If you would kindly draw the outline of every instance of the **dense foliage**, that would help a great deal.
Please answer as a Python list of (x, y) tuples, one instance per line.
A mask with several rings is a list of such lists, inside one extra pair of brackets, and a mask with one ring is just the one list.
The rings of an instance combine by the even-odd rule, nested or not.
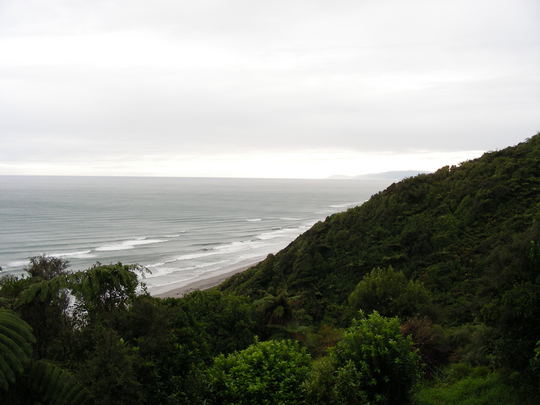
[(276, 341), (276, 339), (264, 342), (258, 342), (239, 352), (232, 353), (227, 356), (223, 355), (218, 356), (209, 371), (214, 400), (216, 403), (223, 404), (251, 405), (252, 404), (269, 405), (287, 404), (296, 405), (304, 403), (302, 390), (298, 388), (305, 380), (310, 369), (310, 357), (305, 348), (301, 348), (297, 342), (289, 340)]
[[(315, 225), (286, 248), (247, 271), (231, 278), (221, 286), (221, 290), (258, 298), (267, 294), (291, 296), (313, 322), (346, 326), (352, 315), (348, 303), (389, 314), (405, 317), (415, 314), (428, 315), (436, 322), (450, 328), (457, 328), (462, 325), (484, 325), (489, 336), (489, 350), (498, 365), (522, 369), (527, 367), (540, 333), (539, 313), (540, 303), (540, 134), (517, 146), (489, 153), (478, 159), (404, 180), (375, 195), (362, 205), (331, 216)], [(414, 289), (420, 290), (421, 302), (414, 303)], [(399, 285), (407, 287), (400, 296), (395, 295)]]
[(474, 367), (461, 363), (457, 363), (448, 368), (441, 376), (434, 381), (427, 381), (424, 387), (420, 388), (415, 395), (414, 402), (418, 405), (490, 405), (494, 404), (515, 405), (534, 405), (538, 403), (538, 397), (527, 392), (521, 376), (517, 373), (507, 374), (497, 371), (493, 371), (483, 365)]
[(395, 318), (386, 318), (375, 312), (367, 317), (353, 321), (353, 325), (347, 329), (343, 337), (330, 352), (329, 356), (320, 360), (318, 366), (314, 368), (312, 376), (306, 385), (310, 403), (337, 404), (357, 404), (364, 403), (385, 405), (386, 404), (401, 404), (408, 403), (411, 391), (420, 374), (420, 364), (418, 354), (413, 348), (412, 340), (401, 333), (399, 320)]
[[(203, 403), (207, 390), (203, 373), (216, 355), (244, 348), (253, 342), (258, 327), (254, 310), (247, 299), (214, 292), (196, 292), (181, 300), (176, 299), (162, 300), (148, 296), (139, 284), (137, 273), (142, 270), (137, 266), (111, 265), (96, 265), (84, 272), (69, 273), (65, 262), (56, 258), (40, 257), (32, 260), (27, 271), (29, 277), (23, 278), (5, 277), (0, 280), (0, 305), (17, 313), (27, 322), (14, 323), (13, 319), (18, 319), (14, 313), (0, 309), (0, 319), (16, 326), (23, 333), (26, 324), (33, 333), (20, 338), (20, 349), (16, 346), (8, 352), (0, 342), (0, 361), (5, 359), (15, 366), (18, 374), (24, 370), (14, 360), (36, 362), (53, 371), (53, 377), (69, 382), (71, 372), (89, 393), (86, 397), (100, 404)], [(27, 390), (29, 376), (21, 376), (21, 383), (12, 385), (13, 379), (9, 373), (8, 384), (4, 383), (0, 398), (11, 403), (29, 403), (35, 395)], [(55, 397), (47, 390), (48, 397), (40, 400), (46, 403), (58, 403), (59, 397), (67, 392), (61, 391)], [(33, 352), (29, 353), (24, 338), (28, 341), (36, 341)], [(5, 330), (4, 324), (0, 324), (0, 332)], [(32, 356), (26, 361), (23, 355)]]
[(82, 272), (70, 272), (66, 260), (44, 256), (31, 258), (24, 277), (0, 277), (0, 403), (21, 404), (37, 403), (156, 404), (379, 404), (536, 403), (540, 402), (540, 172), (540, 134), (526, 142), (432, 174), (406, 179), (375, 195), (363, 205), (332, 216), (314, 226), (285, 249), (213, 290), (192, 293), (182, 298), (161, 299), (150, 297), (139, 280), (146, 270), (136, 265), (98, 264)]
[(32, 349), (32, 343), (36, 342), (29, 325), (14, 313), (0, 308), (0, 399), (13, 405), (37, 402), (37, 401), (54, 403), (60, 405), (73, 405), (89, 403), (89, 396), (87, 391), (68, 371), (42, 360), (35, 360), (31, 359)]
[(430, 312), (431, 297), (429, 292), (420, 282), (416, 281), (408, 280), (402, 272), (397, 272), (391, 266), (386, 269), (376, 268), (366, 275), (357, 285), (353, 291), (349, 296), (348, 300), (349, 304), (352, 309), (361, 309), (365, 311), (377, 311), (386, 316), (398, 316), (405, 318), (420, 314), (426, 314)]

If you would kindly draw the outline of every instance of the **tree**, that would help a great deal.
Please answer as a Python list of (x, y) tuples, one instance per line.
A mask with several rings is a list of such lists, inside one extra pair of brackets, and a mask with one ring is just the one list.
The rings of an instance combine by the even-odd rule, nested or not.
[(407, 317), (426, 312), (430, 303), (431, 299), (429, 291), (419, 282), (413, 281), (408, 281), (403, 273), (395, 270), (390, 265), (387, 269), (375, 268), (360, 281), (349, 296), (349, 303), (354, 310), (362, 310), (366, 312), (376, 311), (385, 316), (394, 316)]
[(223, 293), (216, 291), (196, 291), (187, 295), (180, 300), (168, 300), (165, 304), (176, 310), (180, 309), (189, 314), (199, 330), (204, 331), (204, 340), (209, 346), (211, 357), (221, 353), (228, 353), (246, 348), (253, 342), (258, 329), (255, 308), (249, 302), (248, 298)]
[(527, 368), (540, 334), (540, 325), (538, 321), (540, 317), (540, 284), (533, 282), (515, 283), (515, 285), (483, 308), (482, 316), (488, 325), (493, 326), (498, 337), (496, 341), (496, 353), (502, 365), (522, 370)]
[(88, 403), (89, 399), (88, 393), (69, 372), (52, 363), (41, 360), (31, 360), (32, 350), (32, 345), (35, 341), (31, 327), (14, 313), (0, 308), (0, 402), (14, 405), (41, 402), (52, 403), (61, 405), (68, 404), (83, 404)]
[(122, 404), (135, 404), (140, 403), (144, 393), (143, 386), (136, 378), (135, 368), (137, 364), (142, 362), (135, 349), (128, 346), (118, 335), (114, 330), (98, 327), (91, 333), (91, 341), (94, 346), (86, 349), (92, 352), (89, 358), (79, 364), (78, 376), (88, 388), (95, 402), (103, 405)]
[(321, 362), (314, 368), (309, 381), (306, 385), (310, 402), (328, 405), (349, 404), (361, 404), (365, 403), (383, 405), (403, 404), (409, 402), (410, 392), (419, 375), (419, 357), (414, 349), (412, 339), (401, 334), (398, 318), (386, 318), (375, 312), (366, 317), (360, 312), (360, 319), (353, 321), (353, 325), (346, 331), (344, 336), (331, 351), (328, 358)]
[(85, 313), (92, 320), (98, 319), (99, 315), (104, 315), (113, 311), (119, 308), (125, 308), (136, 297), (139, 284), (136, 271), (145, 271), (139, 265), (123, 265), (119, 263), (112, 265), (102, 265), (98, 264), (83, 272), (74, 273), (71, 277), (70, 282), (73, 288), (73, 292), (77, 300), (77, 305), (80, 312)]
[(438, 325), (434, 325), (430, 319), (426, 317), (420, 318), (414, 317), (409, 319), (401, 325), (401, 333), (406, 336), (411, 336), (414, 346), (417, 350), (423, 362), (427, 368), (428, 373), (433, 374), (440, 366), (446, 362), (450, 353), (450, 347), (444, 334), (442, 327)]
[(58, 352), (63, 352), (66, 347), (57, 340), (61, 335), (71, 330), (71, 320), (68, 312), (69, 304), (69, 275), (60, 274), (50, 278), (33, 277), (24, 279), (14, 280), (7, 285), (11, 287), (13, 293), (18, 292), (14, 301), (13, 306), (25, 321), (29, 323), (37, 340), (35, 347), (35, 352), (40, 359), (44, 357), (55, 359)]
[(49, 280), (59, 275), (65, 274), (69, 264), (67, 260), (61, 258), (48, 256), (44, 255), (32, 257), (29, 260), (29, 265), (23, 269), (28, 273), (30, 277), (36, 277), (45, 280)]
[(32, 345), (35, 341), (30, 325), (23, 321), (15, 314), (10, 311), (0, 309), (0, 388), (7, 390), (10, 384), (14, 383), (18, 375), (22, 374), (23, 371), (30, 359), (32, 351)]
[(308, 374), (310, 367), (310, 357), (305, 348), (301, 347), (297, 342), (289, 340), (271, 340), (264, 342), (258, 342), (239, 352), (233, 353), (227, 356), (221, 355), (216, 358), (209, 372), (211, 387), (216, 404), (250, 405), (255, 404), (265, 405), (280, 404), (303, 404), (303, 394), (301, 386)]
[(283, 325), (292, 319), (292, 309), (289, 301), (287, 297), (283, 292), (280, 295), (276, 296), (269, 294), (254, 303), (255, 306), (262, 317), (263, 321), (266, 325)]

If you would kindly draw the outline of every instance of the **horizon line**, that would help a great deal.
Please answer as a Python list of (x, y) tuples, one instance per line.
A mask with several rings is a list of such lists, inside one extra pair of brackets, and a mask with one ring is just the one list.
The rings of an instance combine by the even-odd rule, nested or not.
[(430, 171), (409, 169), (407, 170), (391, 170), (380, 172), (372, 172), (363, 174), (351, 175), (344, 175), (336, 174), (326, 177), (315, 178), (311, 177), (248, 177), (226, 176), (182, 176), (150, 175), (81, 175), (59, 174), (0, 174), (0, 177), (44, 177), (83, 178), (166, 178), (189, 179), (225, 179), (248, 180), (330, 180), (334, 181), (338, 180), (360, 180), (359, 177), (368, 176), (372, 176), (389, 173), (410, 172), (418, 172), (418, 174), (422, 174), (433, 173)]

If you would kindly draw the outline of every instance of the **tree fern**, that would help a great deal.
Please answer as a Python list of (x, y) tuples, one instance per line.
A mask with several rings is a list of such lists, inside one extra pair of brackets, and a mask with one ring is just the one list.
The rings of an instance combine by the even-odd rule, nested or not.
[(17, 299), (16, 304), (18, 306), (31, 303), (37, 300), (41, 302), (47, 302), (58, 295), (59, 291), (69, 286), (69, 278), (65, 276), (58, 276), (52, 279), (41, 281), (32, 284), (27, 288), (21, 292)]
[(137, 288), (139, 284), (136, 271), (140, 270), (140, 266), (129, 266), (118, 263), (114, 265), (99, 265), (91, 268), (84, 272), (73, 273), (70, 277), (70, 281), (74, 295), (81, 301), (85, 309), (89, 312), (94, 312), (109, 311), (124, 305), (136, 296)]
[(0, 309), (0, 388), (6, 390), (14, 383), (18, 375), (22, 374), (30, 358), (32, 350), (32, 344), (35, 340), (30, 326), (11, 311)]
[(33, 393), (41, 398), (45, 403), (53, 405), (82, 405), (90, 402), (90, 397), (88, 391), (67, 371), (51, 363), (41, 360), (31, 364), (28, 377), (29, 387)]

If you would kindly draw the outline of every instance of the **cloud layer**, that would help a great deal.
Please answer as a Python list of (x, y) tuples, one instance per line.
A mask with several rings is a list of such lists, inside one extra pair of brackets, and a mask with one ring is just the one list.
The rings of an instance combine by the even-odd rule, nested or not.
[[(219, 156), (246, 153), (271, 159), (287, 153), (308, 158), (314, 154), (410, 154), (426, 151), (440, 154), (492, 149), (515, 143), (540, 130), (540, 5), (536, 0), (414, 1), (334, 1), (301, 0), (268, 2), (206, 0), (195, 2), (127, 0), (123, 1), (3, 0), (0, 5), (0, 174), (55, 167), (67, 174), (81, 174), (93, 159), (119, 163), (105, 170), (106, 174), (128, 173), (137, 161), (177, 161), (180, 156), (197, 156), (205, 162), (220, 161)], [(219, 175), (226, 166), (210, 165), (209, 175)], [(359, 162), (353, 172), (372, 172)], [(169, 172), (189, 174), (178, 166)], [(149, 165), (137, 170), (150, 173)]]

